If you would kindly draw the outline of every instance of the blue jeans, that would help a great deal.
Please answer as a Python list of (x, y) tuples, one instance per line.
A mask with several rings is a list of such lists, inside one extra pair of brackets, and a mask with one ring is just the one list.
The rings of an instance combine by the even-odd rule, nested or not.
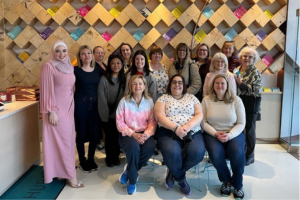
[(123, 136), (120, 132), (119, 137), (119, 143), (121, 147), (125, 152), (127, 161), (127, 167), (129, 182), (132, 185), (136, 184), (138, 176), (138, 172), (147, 161), (151, 158), (154, 153), (155, 149), (155, 143), (153, 137), (149, 137), (143, 145), (140, 145), (133, 137)]
[(181, 182), (185, 179), (186, 171), (201, 162), (204, 156), (205, 152), (205, 147), (201, 131), (199, 131), (192, 136), (192, 141), (187, 144), (185, 151), (185, 157), (182, 157), (182, 152), (184, 144), (183, 140), (175, 138), (172, 139), (172, 132), (171, 130), (160, 127), (157, 132), (156, 136), (158, 140), (158, 144), (164, 159), (166, 165), (170, 171), (176, 181)]
[[(243, 186), (243, 177), (245, 162), (245, 138), (243, 133), (225, 143), (221, 143), (218, 139), (208, 134), (204, 133), (204, 139), (205, 145), (212, 163), (216, 169), (218, 174), (219, 180), (222, 182), (232, 182), (233, 187), (236, 189), (241, 189)], [(228, 169), (225, 157), (225, 154), (227, 154), (230, 161), (231, 166), (232, 170), (232, 177), (229, 169)]]
[(75, 114), (74, 112), (75, 118), (76, 140), (76, 145), (78, 153), (80, 163), (85, 162), (85, 160), (86, 162), (84, 145), (85, 141), (85, 136), (87, 131), (90, 131), (89, 147), (88, 152), (88, 160), (94, 160), (95, 150), (96, 150), (96, 146), (99, 140), (99, 131), (100, 125), (99, 127), (100, 118), (98, 113), (97, 104), (96, 98), (88, 98), (84, 97), (82, 98), (75, 98)]

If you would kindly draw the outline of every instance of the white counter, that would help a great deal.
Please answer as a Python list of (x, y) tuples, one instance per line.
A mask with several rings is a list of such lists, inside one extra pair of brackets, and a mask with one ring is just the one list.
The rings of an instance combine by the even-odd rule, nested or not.
[(39, 103), (36, 101), (17, 101), (13, 103), (6, 103), (5, 105), (5, 109), (2, 111), (0, 111), (0, 120), (12, 115), (16, 113), (20, 112), (25, 109)]
[(0, 196), (17, 180), (35, 163), (38, 163), (40, 158), (40, 147), (38, 123), (39, 119), (39, 106), (38, 102), (30, 101), (19, 101), (12, 103), (7, 103), (4, 111), (0, 111), (0, 160), (2, 161), (0, 167)]
[(265, 92), (263, 93), (262, 94), (262, 100), (261, 105), (262, 117), (261, 121), (257, 121), (256, 126), (256, 137), (258, 141), (256, 142), (261, 143), (270, 143), (277, 142), (280, 137), (281, 117), (282, 92)]

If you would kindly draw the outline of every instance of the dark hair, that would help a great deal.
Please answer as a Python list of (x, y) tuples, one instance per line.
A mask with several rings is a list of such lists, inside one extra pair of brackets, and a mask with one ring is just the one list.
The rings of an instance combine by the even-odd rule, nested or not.
[(151, 48), (151, 49), (149, 53), (149, 57), (151, 61), (153, 59), (151, 58), (153, 54), (157, 53), (161, 54), (162, 57), (163, 55), (163, 53), (161, 48), (155, 45)]
[(206, 58), (205, 57), (205, 61), (209, 60), (210, 58), (210, 53), (211, 55), (210, 50), (210, 49), (208, 45), (204, 43), (199, 44), (196, 48), (196, 54), (194, 58), (192, 60), (198, 61), (198, 52), (200, 47), (205, 46), (206, 47), (208, 51), (207, 52), (208, 54)]
[(137, 55), (142, 55), (145, 59), (145, 65), (143, 70), (146, 76), (148, 76), (150, 73), (149, 65), (146, 53), (144, 52), (146, 51), (141, 50), (137, 50), (139, 51), (136, 51), (132, 59), (132, 66), (128, 72), (132, 76), (137, 74), (137, 68), (135, 64), (135, 59)]
[(119, 48), (121, 57), (122, 55), (122, 46), (123, 46), (127, 45), (130, 49), (131, 53), (130, 59), (132, 59), (134, 53), (133, 49), (131, 45), (127, 43), (122, 43)]
[(113, 54), (109, 56), (108, 61), (108, 68), (107, 66), (105, 73), (104, 71), (104, 75), (107, 79), (110, 84), (114, 85), (113, 81), (112, 80), (113, 72), (111, 68), (111, 63), (114, 58), (118, 58), (121, 62), (122, 63), (122, 67), (118, 74), (118, 78), (120, 83), (121, 83), (122, 87), (125, 88), (125, 84), (126, 80), (124, 73), (123, 60), (121, 56), (119, 55), (115, 55)]
[(169, 81), (167, 88), (167, 89), (166, 93), (170, 95), (171, 95), (171, 88), (172, 82), (175, 77), (181, 77), (183, 84), (183, 89), (182, 93), (183, 95), (187, 93), (187, 88), (184, 77), (183, 76), (179, 74), (174, 74), (176, 75), (173, 75)]

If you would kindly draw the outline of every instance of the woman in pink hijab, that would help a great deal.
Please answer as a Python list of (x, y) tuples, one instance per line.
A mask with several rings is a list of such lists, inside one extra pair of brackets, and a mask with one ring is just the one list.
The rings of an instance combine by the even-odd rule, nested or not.
[(40, 111), (43, 115), (43, 143), (44, 165), (44, 182), (48, 183), (52, 182), (53, 178), (66, 179), (69, 185), (74, 188), (85, 187), (76, 177), (75, 160), (75, 135), (74, 112), (74, 98), (73, 100), (75, 77), (73, 72), (74, 70), (69, 58), (66, 44), (62, 41), (58, 41), (53, 44), (48, 62), (44, 63), (41, 69), (40, 80)]

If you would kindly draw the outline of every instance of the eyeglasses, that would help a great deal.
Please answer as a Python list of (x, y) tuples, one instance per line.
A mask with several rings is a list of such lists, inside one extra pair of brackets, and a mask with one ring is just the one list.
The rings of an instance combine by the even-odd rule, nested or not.
[(253, 56), (243, 55), (243, 58), (247, 58), (251, 59), (255, 58)]
[(179, 49), (178, 52), (182, 51), (180, 52), (186, 52), (186, 49)]
[(178, 85), (182, 85), (183, 83), (184, 82), (180, 81), (173, 80), (171, 83), (175, 85), (178, 84)]
[(205, 52), (209, 50), (205, 49), (198, 49), (198, 51), (200, 51)]

